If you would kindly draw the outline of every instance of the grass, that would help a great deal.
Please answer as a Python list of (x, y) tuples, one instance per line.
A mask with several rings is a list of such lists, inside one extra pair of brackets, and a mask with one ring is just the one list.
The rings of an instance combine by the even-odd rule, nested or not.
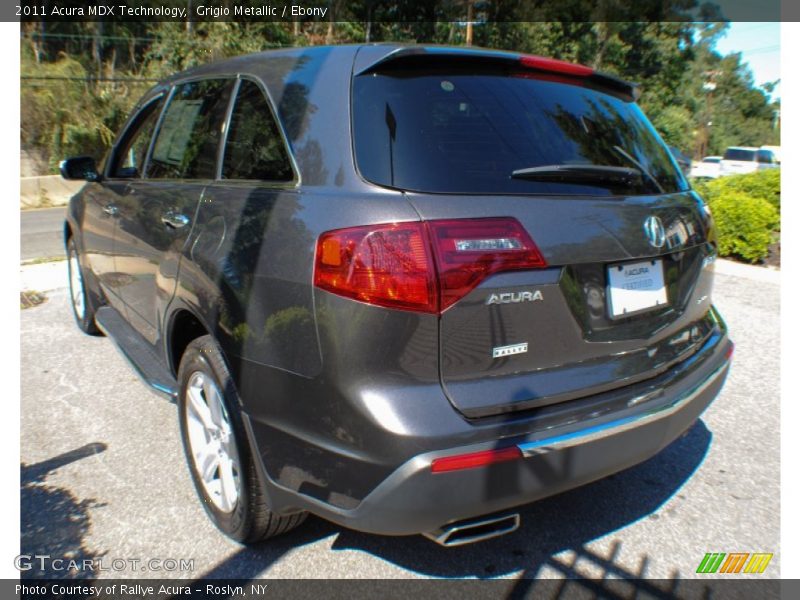
[(43, 293), (29, 290), (20, 292), (20, 308), (23, 309), (31, 308), (39, 305), (45, 302), (47, 298)]
[(21, 265), (31, 265), (47, 263), (65, 261), (67, 256), (58, 255), (60, 256), (40, 257), (33, 259), (22, 261)]

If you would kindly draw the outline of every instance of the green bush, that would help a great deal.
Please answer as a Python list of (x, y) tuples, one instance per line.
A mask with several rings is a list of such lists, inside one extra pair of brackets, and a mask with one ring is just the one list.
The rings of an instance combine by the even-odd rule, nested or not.
[(709, 198), (709, 204), (716, 226), (718, 249), (720, 256), (737, 256), (750, 262), (756, 262), (766, 257), (768, 253), (768, 248), (773, 239), (773, 230), (778, 226), (780, 217), (776, 208), (765, 199), (751, 196), (738, 191), (726, 191)]
[(750, 197), (763, 199), (771, 204), (776, 210), (780, 211), (780, 169), (767, 169), (747, 174), (727, 176), (708, 181), (696, 182), (693, 187), (705, 198), (707, 202), (711, 202), (714, 198), (732, 193), (742, 193)]
[[(25, 85), (20, 90), (21, 144), (23, 148), (33, 148), (39, 150), (47, 159), (52, 173), (57, 173), (59, 161), (68, 156), (89, 155), (100, 161), (112, 142), (116, 131), (120, 128), (137, 98), (147, 88), (140, 85), (130, 89), (119, 83), (90, 84), (89, 73), (81, 63), (62, 54), (58, 61), (36, 65), (31, 57), (21, 57), (21, 74), (45, 78), (46, 85)], [(120, 78), (133, 77), (125, 73), (116, 73)]]

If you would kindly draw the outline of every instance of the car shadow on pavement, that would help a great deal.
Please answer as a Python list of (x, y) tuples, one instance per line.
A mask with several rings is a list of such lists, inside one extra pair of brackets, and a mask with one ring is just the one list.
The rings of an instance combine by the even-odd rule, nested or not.
[[(47, 476), (53, 471), (71, 463), (106, 450), (107, 446), (102, 443), (91, 443), (41, 462), (29, 465), (22, 463), (20, 468), (21, 486), (20, 540), (21, 556), (47, 556), (60, 559), (95, 559), (101, 557), (86, 548), (84, 541), (90, 526), (89, 509), (99, 506), (93, 499), (78, 500), (71, 491), (46, 483)], [(22, 579), (94, 579), (94, 574), (92, 570), (55, 569), (51, 562), (32, 558), (21, 563), (24, 569), (30, 563), (31, 568), (20, 571)]]
[[(627, 470), (596, 482), (523, 507), (519, 510), (522, 520), (521, 528), (510, 535), (467, 546), (443, 548), (420, 536), (390, 537), (365, 534), (342, 528), (312, 516), (299, 529), (255, 547), (244, 548), (200, 577), (204, 579), (228, 578), (254, 579), (285, 555), (298, 547), (335, 535), (331, 550), (352, 550), (364, 552), (422, 576), (453, 578), (471, 577), (490, 578), (520, 573), (518, 585), (522, 594), (527, 595), (524, 579), (535, 578), (542, 568), (558, 571), (566, 578), (581, 578), (574, 566), (577, 559), (593, 571), (619, 578), (647, 578), (647, 556), (642, 556), (639, 568), (632, 572), (615, 562), (617, 547), (613, 547), (609, 556), (600, 556), (586, 548), (587, 544), (643, 519), (660, 519), (659, 509), (672, 498), (682, 501), (681, 488), (703, 462), (711, 442), (712, 434), (699, 419), (684, 435), (651, 459)], [(552, 556), (565, 551), (572, 551), (573, 561), (556, 560)], [(310, 576), (331, 577), (321, 565), (320, 571)], [(655, 588), (649, 592), (660, 598), (661, 589)]]

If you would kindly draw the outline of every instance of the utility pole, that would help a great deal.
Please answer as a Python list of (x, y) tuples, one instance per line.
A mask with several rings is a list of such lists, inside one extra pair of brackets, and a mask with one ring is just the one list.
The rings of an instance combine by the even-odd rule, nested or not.
[(468, 0), (467, 16), (466, 33), (466, 38), (465, 42), (466, 46), (471, 46), (473, 37), (473, 5), (472, 0)]
[(703, 84), (703, 89), (706, 94), (706, 103), (703, 122), (703, 128), (704, 134), (700, 144), (699, 152), (697, 158), (701, 159), (708, 154), (710, 150), (711, 132), (711, 128), (713, 124), (713, 93), (716, 89), (717, 85), (715, 80), (719, 73), (718, 71), (709, 71), (704, 74), (706, 78)]

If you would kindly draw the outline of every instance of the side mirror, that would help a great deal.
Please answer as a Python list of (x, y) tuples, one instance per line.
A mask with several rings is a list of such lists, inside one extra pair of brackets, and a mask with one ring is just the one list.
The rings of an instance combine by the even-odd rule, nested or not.
[(96, 164), (94, 158), (86, 156), (68, 158), (60, 162), (60, 173), (63, 178), (69, 180), (83, 180), (95, 182), (100, 180), (100, 175), (97, 170)]

